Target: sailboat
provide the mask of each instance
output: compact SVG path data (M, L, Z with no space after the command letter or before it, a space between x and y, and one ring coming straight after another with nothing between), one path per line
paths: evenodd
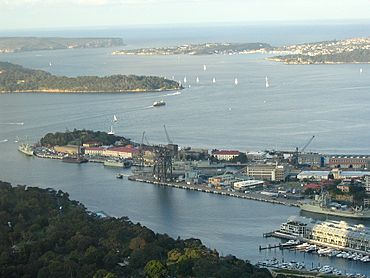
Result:
M183 80L184 83L187 83L187 80L186 75Z
M363 71L363 70L361 67L359 71L360 73L360 75Z
M49 63L49 67L52 67L52 63L50 61Z
M111 125L111 128L109 132L107 133L110 135L114 135L115 134L113 129L113 125Z
M270 86L268 81L268 77L266 75L265 80L265 87L268 88L270 87L268 86Z
M113 117L113 123L118 122L118 120L115 114Z
M234 80L234 84L237 85L238 85L238 79L236 77Z
M206 65L204 64L203 66L203 70L206 71L207 69Z
M196 83L199 83L200 79L199 81L199 77L196 78Z
M215 83L216 83L216 78L213 78L212 82Z

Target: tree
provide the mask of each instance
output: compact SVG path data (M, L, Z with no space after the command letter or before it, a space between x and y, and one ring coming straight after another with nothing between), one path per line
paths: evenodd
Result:
M145 274L150 278L157 278L166 277L167 273L168 273L166 268L160 261L156 260L150 260L146 265L144 269Z

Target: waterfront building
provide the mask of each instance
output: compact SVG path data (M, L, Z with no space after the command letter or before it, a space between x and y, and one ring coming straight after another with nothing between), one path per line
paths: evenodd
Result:
M298 179L301 180L311 180L316 181L327 180L329 179L330 171L301 171L297 176Z
M104 156L115 157L126 159L126 158L131 159L139 153L139 150L133 147L129 147L127 146L125 147L114 147L106 149L103 153Z
M339 169L334 169L330 172L332 172L334 179L359 179L363 178L368 175L370 175L370 171L343 171Z
M59 153L69 154L70 155L76 155L79 151L79 149L80 147L76 145L67 145L65 146L54 146L54 150Z
M323 167L324 163L324 158L321 154L317 153L300 153L298 157L298 163L301 165L307 165L313 167Z
M240 191L244 191L253 187L259 186L263 186L264 185L264 181L258 180L244 180L246 181L242 181L234 182L233 187L236 190Z
M370 175L366 175L365 178L365 185L364 183L365 190L369 195L370 193Z
M104 151L107 149L103 147L86 147L84 152L86 155L95 156L104 156Z
M257 179L272 181L282 181L286 180L286 179L289 174L290 169L287 165L267 164L254 164L256 165L251 165L247 166L246 172L247 176Z
M370 156L331 156L329 159L329 167L331 168L352 169L367 169L369 168L370 160Z
M334 245L340 247L349 248L366 252L370 253L370 230L361 224L357 225L350 225L343 221L326 221L314 225L312 228L311 239L320 243Z
M289 220L285 223L282 223L280 227L280 232L283 233L296 236L302 238L307 238L310 236L311 232L311 230L309 226L305 223L295 220Z
M212 152L212 155L219 160L224 161L229 161L236 157L240 155L240 152L235 150L217 150Z

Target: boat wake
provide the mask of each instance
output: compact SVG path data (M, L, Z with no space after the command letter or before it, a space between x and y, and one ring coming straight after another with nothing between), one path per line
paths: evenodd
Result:
M8 142L8 139L3 139L5 140L0 140L0 143L4 143Z
M176 91L178 92L170 93L163 95L164 97L168 96L172 96L181 95L181 92L180 91Z
M24 125L24 123L22 122L10 122L6 123L0 123L0 125Z

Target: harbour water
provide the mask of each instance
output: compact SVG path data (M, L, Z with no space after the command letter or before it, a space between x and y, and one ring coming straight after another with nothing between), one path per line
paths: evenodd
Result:
M277 250L258 252L258 246L276 242L276 239L264 239L261 234L274 230L291 215L299 215L299 209L264 203L132 182L125 177L121 180L114 178L117 170L104 168L99 164L73 165L58 161L26 157L17 151L18 137L34 143L46 133L78 128L109 131L112 116L117 114L118 122L115 128L116 133L140 142L142 131L146 131L150 143L165 143L164 123L174 142L182 145L215 148L239 149L243 151L272 148L293 150L297 146L302 146L313 135L317 136L309 148L313 151L369 154L370 116L368 104L370 100L370 65L361 65L363 72L360 76L358 65L343 65L289 66L264 60L265 55L258 54L245 56L177 56L159 57L111 56L112 49L43 51L0 55L0 60L70 76L83 75L134 74L159 75L182 80L186 75L188 87L179 94L174 92L138 94L0 94L0 179L17 184L56 188L68 192L72 198L80 201L93 211L103 211L113 216L128 216L132 221L141 223L158 232L184 238L193 237L200 238L209 247L218 249L224 255L231 253L254 262L266 258L278 257L287 260L305 261L307 266L328 264L352 272L359 272L370 275L368 267L359 262ZM149 106L155 101L164 99L166 106L155 109ZM269 78L270 88L265 88L265 75ZM205 63L208 70L202 70ZM236 77L239 84L233 84Z

